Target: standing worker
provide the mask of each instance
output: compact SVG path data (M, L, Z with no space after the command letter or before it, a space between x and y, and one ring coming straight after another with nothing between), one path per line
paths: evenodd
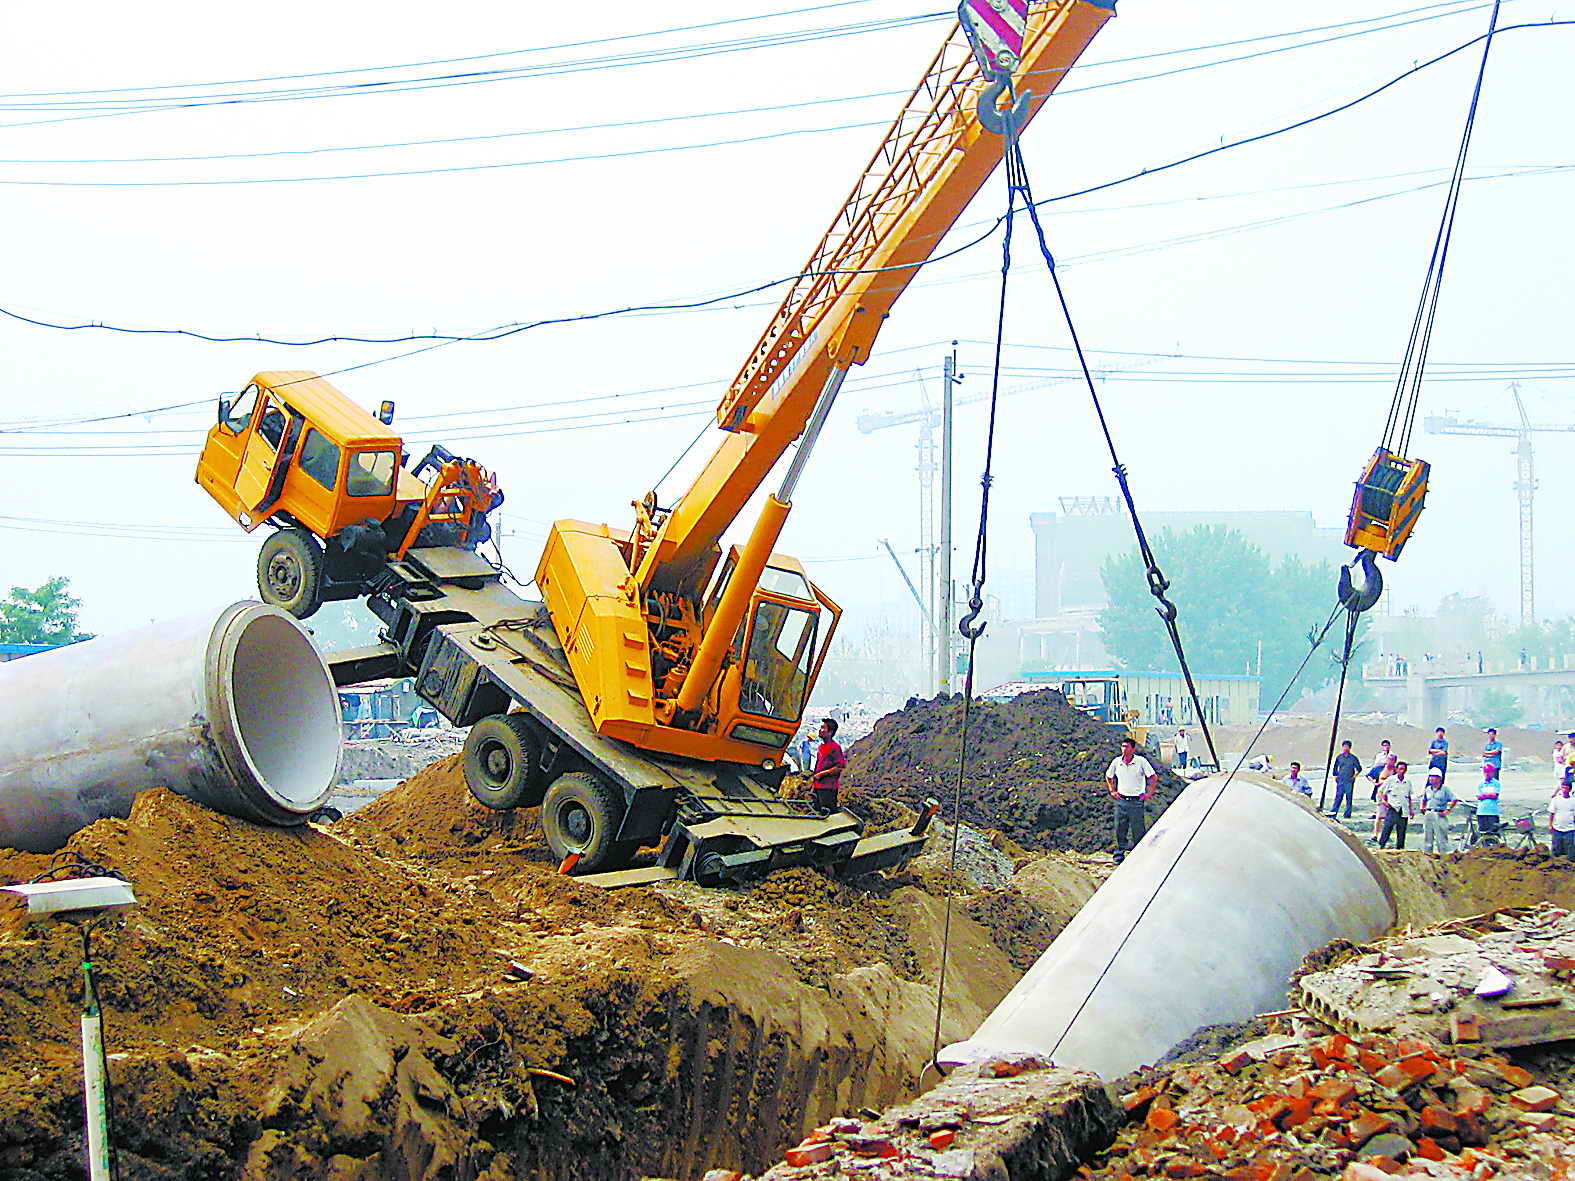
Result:
M1457 800L1451 790L1445 785L1442 772L1432 767L1428 773L1426 785L1423 792L1424 826L1424 850L1429 853L1445 853L1450 851L1450 824L1447 818L1449 813L1456 806Z
M1120 865L1128 851L1142 839L1146 830L1145 802L1151 798L1157 782L1157 774L1147 759L1136 753L1136 742L1129 737L1121 740L1121 754L1111 762L1106 773L1107 788L1114 802L1115 863Z
M1174 742L1178 766L1183 771L1187 769L1189 760L1190 744L1185 727L1178 729Z
M1341 751L1334 760L1332 770L1336 786L1336 794L1330 816L1339 814L1342 797L1345 806L1344 819L1350 819L1352 814L1354 787L1354 781L1361 768L1360 760L1353 754L1351 741L1347 740L1341 743Z
M1484 764L1491 764L1495 769L1495 779L1502 775L1504 752L1503 744L1498 740L1496 727L1484 730L1487 738L1482 751Z
M1396 835L1396 849L1404 850L1409 818L1415 815L1416 801L1412 786L1406 776L1409 764L1397 762L1393 773L1384 782L1380 792L1381 802L1386 805L1379 841L1379 848L1385 848L1391 834Z
M1435 733L1435 737L1429 749L1429 770L1438 770L1441 780L1447 778L1447 765L1449 746L1444 727L1437 727Z
M835 740L838 724L834 718L828 717L821 722L819 730L820 743L811 780L812 787L811 794L815 809L825 816L837 810L841 774L846 762L843 750Z
M1492 835L1498 833L1500 826L1500 787L1497 769L1492 763L1485 763L1483 769L1483 779L1478 788L1477 813L1477 825L1480 833Z
M805 729L799 744L799 765L801 773L807 776L812 773L815 750L810 730Z
M1575 859L1575 798L1572 794L1572 785L1565 781L1550 799L1549 817L1552 851L1554 855Z

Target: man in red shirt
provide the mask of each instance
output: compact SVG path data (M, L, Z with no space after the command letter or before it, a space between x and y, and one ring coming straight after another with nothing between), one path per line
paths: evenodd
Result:
M820 744L817 753L814 771L811 775L811 793L815 809L822 814L828 814L837 810L841 774L846 762L843 750L834 738L838 728L835 720L828 717L822 721L819 730Z

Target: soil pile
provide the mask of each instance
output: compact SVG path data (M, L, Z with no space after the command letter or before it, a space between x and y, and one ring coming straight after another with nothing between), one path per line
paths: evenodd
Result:
M999 702L979 700L972 706L966 779L960 816L968 825L1001 831L1028 849L1093 852L1111 847L1111 810L1103 773L1119 752L1117 732L1072 707L1058 690L1046 689ZM844 783L852 807L880 819L900 811L892 805L917 810L930 796L949 804L955 794L961 727L961 697L919 700L877 722L872 733L851 747ZM1150 821L1180 794L1185 782L1162 767Z
M1453 917L1550 902L1575 910L1575 865L1544 850L1500 850L1478 849L1436 857L1417 851L1377 851L1376 856L1395 893L1399 913L1398 926L1425 926Z

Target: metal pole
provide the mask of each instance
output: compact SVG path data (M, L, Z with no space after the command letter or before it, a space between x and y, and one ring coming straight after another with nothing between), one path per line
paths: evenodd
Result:
M956 341L953 350L945 359L943 367L940 473L939 570L937 602L939 618L937 629L938 641L936 645L937 682L941 691L950 693L952 687L953 667L952 653L953 647L952 524L953 388L957 380Z
M88 1173L90 1181L111 1181L109 1146L107 1097L102 1036L102 1018L93 977L89 949L89 932L85 926L82 930L84 990L81 1024Z

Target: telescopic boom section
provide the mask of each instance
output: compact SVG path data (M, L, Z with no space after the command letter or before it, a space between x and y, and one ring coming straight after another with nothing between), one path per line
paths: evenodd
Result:
M954 28L806 265L719 406L716 421L727 437L663 522L641 559L637 579L642 589L699 594L715 546L811 418L823 390L835 390L833 372L866 362L888 311L1003 157L1004 140L982 127L975 106L986 83L961 28ZM1032 118L1115 9L1115 0L1040 0L1030 8L1022 62L1014 79L1017 92L1031 93L1025 121Z

